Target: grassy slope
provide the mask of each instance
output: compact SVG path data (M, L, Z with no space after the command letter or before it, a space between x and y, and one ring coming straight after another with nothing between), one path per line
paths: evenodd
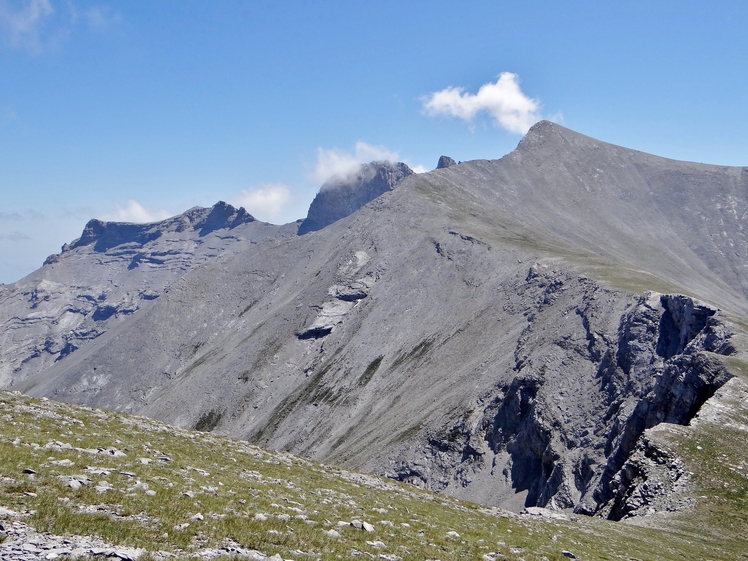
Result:
M718 399L707 402L697 417L688 427L665 425L657 426L658 439L661 444L674 450L678 456L684 460L687 470L693 474L691 480L694 485L697 508L679 513L668 520L669 530L697 540L706 539L719 543L719 547L707 557L713 559L748 559L748 456L748 384L748 363L733 357L723 357L726 365L743 382L735 389L724 388L718 392Z
M201 548L219 546L228 540L269 555L278 553L285 559L349 559L356 551L393 559L481 559L490 552L512 558L561 560L565 549L584 559L740 559L748 544L730 532L698 534L684 517L673 530L659 530L584 518L574 521L538 520L492 511L379 478L346 472L280 453L264 451L243 442L170 427L146 419L0 392L0 505L29 515L26 521L38 529L59 534L95 534L112 543L186 555ZM736 505L740 513L739 526L745 529L745 485L737 496L732 490L714 508L720 509L716 515L734 517ZM356 519L369 522L376 528L372 533L336 524ZM75 491L65 484L65 476L84 475L92 480ZM104 480L112 488L100 494L94 487ZM341 537L332 539L325 531L336 528ZM124 452L123 457L110 454L110 447ZM204 516L202 522L191 519L198 512ZM33 468L36 474L23 474L25 468ZM457 531L459 538L447 536L448 531ZM255 519L258 512L267 516L266 520ZM379 548L366 542L383 542Z

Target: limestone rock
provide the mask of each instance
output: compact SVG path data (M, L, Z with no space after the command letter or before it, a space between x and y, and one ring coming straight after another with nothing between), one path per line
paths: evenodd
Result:
M324 533L329 537L333 539L337 539L340 538L340 534L337 530L331 529L324 531Z

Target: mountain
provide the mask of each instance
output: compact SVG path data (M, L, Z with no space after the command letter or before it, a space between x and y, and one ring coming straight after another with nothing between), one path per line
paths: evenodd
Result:
M325 462L381 474L487 505L563 509L620 520L693 508L700 484L692 453L705 434L696 419L707 409L721 419L744 415L746 364L748 170L669 160L601 142L547 121L530 129L515 151L500 159L471 161L397 179L376 195L359 193L369 168L336 189L322 189L303 223L278 227L251 222L205 235L240 231L245 238L169 277L168 286L130 315L120 312L100 333L73 352L40 363L4 384L28 394L149 416L179 426L209 430ZM23 281L2 290L3 323L35 315L31 289L67 259L66 252ZM29 332L28 338L2 341L4 362L43 345L43 336ZM711 447L744 452L744 431L736 420L731 429L712 436ZM130 253L118 270L101 274L120 287L141 278ZM96 244L73 245L89 270L97 255ZM105 254L120 251L107 241Z

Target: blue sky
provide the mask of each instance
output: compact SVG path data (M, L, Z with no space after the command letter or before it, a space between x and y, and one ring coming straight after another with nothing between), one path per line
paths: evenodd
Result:
M325 176L363 159L396 158L420 169L432 169L442 153L459 160L501 157L515 147L527 125L546 117L582 133L617 144L673 158L748 167L748 2L634 1L622 3L591 1L390 2L324 1L309 2L204 0L106 2L75 0L0 0L0 282L13 282L42 265L44 258L78 236L89 218L149 221L222 200L242 205L260 219L280 223L302 218Z

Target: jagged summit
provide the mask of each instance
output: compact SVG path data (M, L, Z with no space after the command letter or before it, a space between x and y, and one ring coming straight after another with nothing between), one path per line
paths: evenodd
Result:
M443 155L438 159L437 169L442 169L450 167L457 165L457 162L452 158L448 156Z
M201 237L213 231L224 228L231 229L241 224L255 221L254 217L241 207L238 209L227 203L220 201L210 208L200 207L194 207L179 215L157 222L141 224L122 222L109 222L96 219L90 220L86 225L80 238L62 247L62 253L79 247L93 244L94 251L103 252L113 247L126 243L134 243L143 244L158 238L166 232L180 232L190 229L198 231Z
M351 214L375 198L392 189L403 179L415 173L405 164L400 162L396 163L384 161L379 161L362 165L354 172L342 177L335 177L324 183L310 206L307 217L302 223L298 231L299 235L318 230Z

